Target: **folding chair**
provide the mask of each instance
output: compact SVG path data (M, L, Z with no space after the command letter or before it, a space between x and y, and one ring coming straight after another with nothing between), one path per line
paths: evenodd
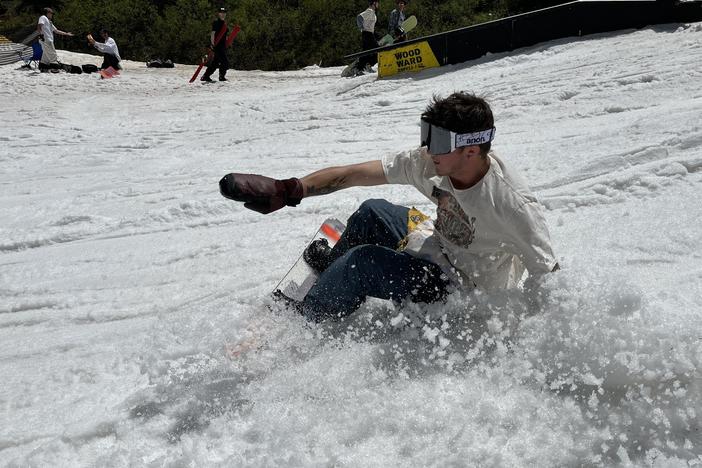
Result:
M32 69L32 64L34 64L34 68L38 68L39 60L40 62L43 53L41 45L37 40L31 44L31 48L26 48L24 51L20 52L20 56L24 64L21 68L26 69Z

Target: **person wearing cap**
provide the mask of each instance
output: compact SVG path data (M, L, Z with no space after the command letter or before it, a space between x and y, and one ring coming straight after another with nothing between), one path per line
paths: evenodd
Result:
M121 59L117 45L114 39L110 35L108 30L103 29L99 32L103 42L97 42L90 33L87 37L88 41L91 46L95 48L103 54L103 62L100 69L106 69L111 67L117 70L121 69Z
M376 13L379 7L379 0L369 0L367 9L357 15L356 21L358 28L361 32L362 51L373 49L378 47L378 38L375 32L375 25L377 21ZM370 69L377 61L376 53L371 55L364 56L359 59L357 68L361 71L370 71Z
M396 8L392 10L389 16L388 27L388 33L395 37L394 43L402 42L407 39L405 32L401 27L406 18L404 11L406 6L407 0L396 0Z
M40 42L42 49L42 56L40 60L40 69L45 70L51 67L52 64L58 64L58 58L54 44L54 34L66 36L73 36L73 33L61 31L54 25L52 21L54 14L54 10L48 7L43 9L44 14L39 19L37 25L37 30L40 36Z
M542 207L519 175L491 150L495 129L492 111L485 99L459 91L445 98L434 98L420 117L421 146L413 150L358 164L323 169L301 178L278 180L259 175L232 173L220 179L220 192L224 197L244 203L244 207L266 214L286 206L296 206L303 198L331 193L344 188L388 184L412 185L436 205L436 218L432 220L414 208L394 204L382 199L367 200L349 218L346 229L332 249L323 241L314 241L302 254L308 264L320 273L318 280L301 303L293 304L305 317L315 322L347 316L357 309L367 297L428 303L442 300L454 289L492 291L517 287L526 269L534 285L541 275L558 269Z
M211 76L219 67L219 81L227 81L226 76L229 65L227 54L226 38L228 33L228 28L225 21L226 13L226 8L219 8L217 11L217 18L212 24L212 28L210 36L210 46L215 55L208 65L201 81L206 82L213 82Z

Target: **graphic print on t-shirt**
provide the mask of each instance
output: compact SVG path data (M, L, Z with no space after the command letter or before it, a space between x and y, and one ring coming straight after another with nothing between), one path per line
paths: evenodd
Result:
M463 248L467 248L473 242L475 235L475 225L476 217L471 217L465 213L453 195L434 186L431 196L437 199L437 218L435 224L435 229L446 239L452 243Z

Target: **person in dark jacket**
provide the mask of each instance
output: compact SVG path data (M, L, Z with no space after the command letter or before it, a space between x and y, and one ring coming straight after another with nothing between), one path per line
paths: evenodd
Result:
M219 69L219 81L227 81L226 74L229 67L229 63L226 52L227 51L226 40L228 32L228 28L225 21L226 13L226 8L219 8L217 12L217 18L212 24L212 30L210 36L210 46L214 53L214 57L210 62L201 80L204 82L212 82L211 76L218 67Z
M406 41L407 37L401 27L406 18L405 12L404 11L408 0L397 0L396 3L397 7L389 14L388 33L395 37L394 43Z

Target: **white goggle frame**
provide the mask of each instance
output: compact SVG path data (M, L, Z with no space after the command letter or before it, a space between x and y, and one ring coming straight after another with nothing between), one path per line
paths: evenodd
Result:
M483 131L461 134L456 133L421 120L421 145L426 146L430 154L444 154L449 153L460 147L478 145L490 142L494 139L496 128L494 127Z

